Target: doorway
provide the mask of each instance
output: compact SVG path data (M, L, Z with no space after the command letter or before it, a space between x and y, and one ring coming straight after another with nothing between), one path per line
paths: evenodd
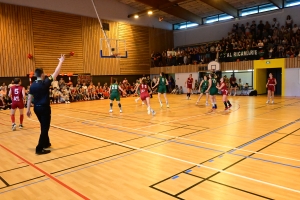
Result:
M272 73L274 78L276 79L277 83L276 87L275 85L275 90L274 94L277 95L281 95L282 93L282 68L268 68L267 71L267 78L269 78L269 73Z

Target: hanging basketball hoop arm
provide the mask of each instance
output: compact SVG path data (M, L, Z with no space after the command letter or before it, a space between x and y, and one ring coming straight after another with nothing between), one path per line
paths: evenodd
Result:
M103 28L102 22L99 16L95 5L94 0L91 0L92 3L96 14L100 25L100 27L104 35L104 37L106 41L107 47L109 50L110 55L113 56L112 47L111 49L110 41L109 41L105 31ZM101 48L102 49L102 45L100 42ZM102 50L101 52L102 55Z

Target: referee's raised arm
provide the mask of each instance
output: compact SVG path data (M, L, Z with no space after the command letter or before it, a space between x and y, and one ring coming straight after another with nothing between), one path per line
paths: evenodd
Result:
M30 117L31 115L31 108L30 108L32 101L34 104L34 111L40 123L41 131L40 137L36 149L36 154L47 154L52 151L45 149L51 147L51 145L48 133L50 127L51 117L51 112L49 94L49 88L53 80L55 80L58 75L60 71L65 58L65 55L60 55L59 62L54 72L50 77L46 78L44 72L42 68L37 68L35 71L35 75L37 79L30 87L28 96L27 109L27 116Z

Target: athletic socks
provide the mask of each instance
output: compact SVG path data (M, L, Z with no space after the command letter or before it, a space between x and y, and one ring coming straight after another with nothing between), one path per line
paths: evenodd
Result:
M15 115L11 115L11 120L14 125L15 123Z
M122 110L120 102L118 105L120 109L121 110Z
M24 115L20 115L20 123L22 126L23 122Z
M228 99L227 103L230 108L232 106L229 100Z
M225 106L225 110L226 109L228 108L227 103L226 101L223 102Z
M113 104L114 103L110 103L110 108L112 111Z

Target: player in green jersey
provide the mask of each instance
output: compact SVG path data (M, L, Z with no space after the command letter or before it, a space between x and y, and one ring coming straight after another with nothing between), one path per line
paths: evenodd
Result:
M110 113L114 111L112 109L113 105L113 101L116 100L120 109L120 113L122 113L122 109L120 101L120 95L119 90L126 94L126 90L125 92L118 84L116 79L113 79L113 84L111 84L109 88L110 100L110 109L109 111Z
M161 101L161 97L160 99L161 94L163 94L166 102L167 108L169 108L168 100L166 94L166 87L168 84L168 82L166 78L165 79L165 75L162 71L160 74L160 76L157 82L153 88L152 86L152 89L156 87L157 85L158 87L158 97L161 108L163 105Z
M209 93L212 105L212 109L217 109L216 98L215 96L218 92L218 90L216 86L217 86L217 81L215 73L211 73L210 75L209 73L209 85L207 90L206 91L206 92L210 92Z
M206 106L208 106L208 99L209 95L208 92L205 91L208 89L208 85L209 85L208 79L206 75L204 75L203 79L200 84L199 89L200 94L198 99L196 103L196 105L197 105L204 94L206 94Z

